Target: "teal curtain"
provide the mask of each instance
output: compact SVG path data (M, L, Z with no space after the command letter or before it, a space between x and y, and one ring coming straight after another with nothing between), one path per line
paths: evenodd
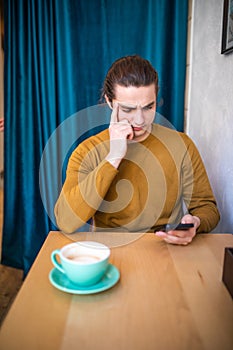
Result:
M61 159L63 140L62 133L57 140L53 135L59 126L77 112L98 103L103 80L109 67L115 59L125 55L138 54L150 60L157 70L160 78L159 83L158 111L165 117L179 130L183 129L187 23L187 11L188 1L180 0L146 0L142 1L126 0L4 0L4 48L5 56L4 79L5 136L4 153L4 218L2 252L2 264L24 269L25 275L30 268L41 246L49 231L56 228L54 220L48 215L46 206L52 208L54 204L54 194L50 192L60 190L60 175L58 169L62 168ZM98 125L90 126L88 133L83 130L83 138L99 130ZM52 136L54 142L49 149L49 157L43 158L44 151ZM75 132L83 126L74 122L71 139L75 138ZM102 126L106 126L108 115L102 119ZM50 203L45 206L44 197ZM86 123L91 122L85 114Z

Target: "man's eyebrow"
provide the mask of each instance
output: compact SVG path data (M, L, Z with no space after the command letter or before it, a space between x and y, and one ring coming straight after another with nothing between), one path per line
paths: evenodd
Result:
M148 104L142 107L143 109L146 108L153 106L155 103L155 101L153 101Z
M119 103L118 103L120 107L127 109L133 109L131 110L137 109L137 106L133 105L126 105Z
M121 108L130 109L132 110L137 109L137 105L127 105L120 103L118 103ZM155 101L153 101L151 102L146 105L142 107L142 109L150 107L154 105L155 103Z

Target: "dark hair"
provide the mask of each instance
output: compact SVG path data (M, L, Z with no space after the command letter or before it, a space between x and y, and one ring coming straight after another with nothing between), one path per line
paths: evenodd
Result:
M102 94L102 98L106 95L110 102L115 98L115 86L116 84L127 87L132 86L139 87L144 86L148 86L155 83L155 91L157 96L158 90L158 75L157 73L149 61L137 55L133 55L131 56L126 56L119 59L114 62L108 71L103 85Z

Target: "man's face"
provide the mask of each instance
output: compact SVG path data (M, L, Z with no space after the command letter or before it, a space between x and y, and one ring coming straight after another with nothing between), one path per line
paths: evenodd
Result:
M142 141L147 137L151 130L151 126L153 122L155 116L156 106L156 99L155 86L156 85L152 84L148 86L136 87L133 86L125 87L118 85L115 86L115 99L113 99L113 104L117 103L119 107L118 121L127 120L130 124L134 132L134 141Z

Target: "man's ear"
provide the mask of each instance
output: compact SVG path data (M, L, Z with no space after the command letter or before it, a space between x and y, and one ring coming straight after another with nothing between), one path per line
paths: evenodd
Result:
M112 103L109 99L107 95L105 93L104 97L107 103L111 110L112 109L113 109Z

